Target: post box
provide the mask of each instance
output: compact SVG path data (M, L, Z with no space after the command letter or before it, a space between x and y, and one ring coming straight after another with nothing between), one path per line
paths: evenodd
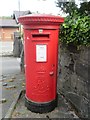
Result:
M57 103L57 77L58 59L58 36L60 25L60 24L64 22L64 20L63 18L59 16L47 15L27 15L19 18L19 22L23 25L24 31L24 48L25 58L24 56L25 62L25 67L26 85L25 104L28 109L34 112L42 113L51 111L56 107Z

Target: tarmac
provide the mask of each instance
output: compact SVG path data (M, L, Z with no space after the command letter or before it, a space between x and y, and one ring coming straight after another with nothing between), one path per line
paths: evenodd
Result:
M4 97L6 96L2 95L2 101L0 102L0 106L2 106L2 116L1 119L6 119L6 118L10 119L15 118L32 118L30 119L35 118L46 118L48 120L59 119L63 118L61 119L67 118L72 120L72 119L76 118L80 119L79 118L76 114L75 110L72 107L70 103L66 100L64 96L58 93L58 104L57 106L52 112L46 113L41 114L32 112L25 107L25 74L23 73L19 73L21 74L15 74L11 76L7 75L9 76L4 76L2 75L0 82L1 85L2 83L2 94L6 93L8 97ZM9 49L5 51L6 50L4 49L4 51L3 51L1 47L0 49L0 56L12 56L13 53L11 48L12 48L13 43L8 43L8 47L6 49ZM6 46L7 43L3 43L3 49L4 48L5 48L4 46ZM0 47L2 43L0 41ZM5 115L3 115L4 112ZM7 106L9 107L6 107Z

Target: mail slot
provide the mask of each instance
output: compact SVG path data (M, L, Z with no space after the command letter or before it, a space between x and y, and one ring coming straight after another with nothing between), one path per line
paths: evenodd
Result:
M31 37L33 37L30 39L35 40L50 40L50 33L38 34L40 33L34 33L34 35L33 33Z
M23 25L24 31L24 43L25 59L25 67L26 85L25 104L28 109L34 112L43 113L52 111L57 105L57 78L58 60L58 36L60 25L60 24L64 22L64 20L63 18L59 16L47 15L31 15L27 16L24 16L19 18L19 22Z
M49 34L32 34L33 39L34 38L39 38L37 39L44 38L48 39L49 38Z

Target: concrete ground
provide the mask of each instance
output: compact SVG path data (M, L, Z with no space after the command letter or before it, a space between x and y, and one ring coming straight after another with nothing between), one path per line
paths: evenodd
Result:
M52 112L46 113L41 114L32 112L28 110L25 106L25 94L23 93L19 99L12 114L11 118L47 118L48 120L52 120L54 118L55 119L56 118L60 119L61 118L68 118L69 119L78 118L78 117L75 113L73 109L72 109L70 105L65 99L62 95L59 94L58 97L58 105Z
M0 56L5 55L11 55L13 51L13 42L11 41L6 41L4 42L0 41Z
M0 57L0 94L1 92L0 97L0 108L2 108L0 112L0 117L3 118L5 117L7 113L10 108L16 97L17 96L19 95L21 90L24 89L25 84L25 80L24 75L25 74L21 73L20 68L20 62L19 58L9 57Z
M0 56L0 64L2 64L2 70L0 67L0 71L2 71L1 74L3 75L7 75L5 76L9 75L9 76L13 74L13 75L16 74L20 74L20 58L16 58L12 56L13 57L3 57L1 58Z
M62 95L58 94L58 106L51 112L42 114L36 113L34 113L28 110L25 106L25 92L21 92L23 93L21 94L20 95L21 90L24 90L25 91L25 77L23 73L22 74L18 74L11 76L2 76L3 80L2 78L2 85L4 85L4 83L7 83L7 86L2 86L2 98L5 98L6 100L6 102L3 102L2 105L2 118L30 118L46 118L50 120L52 120L52 118L70 118L68 119L78 118L78 117L75 113L71 106L68 102ZM12 108L12 105L14 101L16 102ZM16 99L17 95L18 97L17 102ZM14 86L10 88L9 87L9 86ZM10 110L11 109L13 110Z
M2 101L3 99L2 104L2 118L4 118L5 117L7 113L10 108L11 105L14 101L17 95L19 95L21 90L25 88L25 81L24 74L20 73L22 74L17 74L5 76L2 76L2 80L0 80L0 85L2 82Z
M24 73L23 75L20 71L20 60L19 58L15 58L11 55L13 55L13 42L9 41L5 41L5 42L0 41L0 118L4 118L8 111L11 105L14 101L17 95L19 95L21 90L25 87L24 86L23 84L25 84ZM10 57L7 56L12 56ZM2 57L3 56L5 57Z

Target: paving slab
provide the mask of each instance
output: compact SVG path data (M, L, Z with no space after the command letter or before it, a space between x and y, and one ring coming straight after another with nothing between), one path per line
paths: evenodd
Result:
M22 94L18 100L16 105L15 106L15 107L12 113L11 118L46 118L52 120L54 118L55 119L56 118L60 119L58 118L70 118L68 119L72 118L70 119L77 118L79 117L75 114L74 110L72 110L70 105L63 96L59 94L58 97L58 105L52 112L46 113L41 114L32 112L25 107L25 92L22 92Z
M13 54L13 41L3 41L5 42L1 41L0 42L0 56L12 56Z
M19 74L10 75L2 76L2 79L0 80L0 84L4 85L2 84L7 83L7 86L2 86L2 92L0 89L0 91L2 94L1 102L2 101L0 104L1 106L2 104L2 118L4 118L8 112L9 109L12 109L9 107L11 107L13 102L15 102L16 98L17 100L20 94L21 90L25 89L25 78L23 73Z

